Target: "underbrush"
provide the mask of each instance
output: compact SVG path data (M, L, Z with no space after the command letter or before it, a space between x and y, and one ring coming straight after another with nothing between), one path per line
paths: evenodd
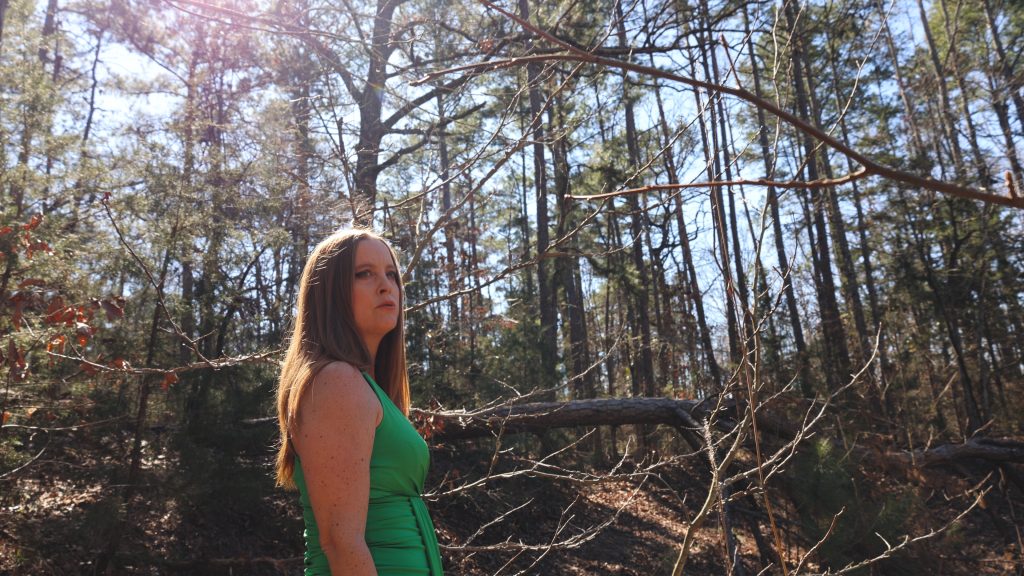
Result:
M198 435L172 428L147 433L140 484L126 503L123 482L132 429L126 421L114 420L94 426L47 432L7 429L0 444L0 459L5 467L25 462L49 434L45 456L0 481L0 574L94 574L96 559L114 537L120 538L113 574L301 574L302 524L296 494L275 488L272 477L272 430L213 421ZM496 452L493 440L452 442L434 447L427 488L447 573L456 575L527 574L670 575L691 519L705 497L709 476L702 453L688 455L671 441L657 444L658 453L638 453L621 461L578 450L543 459L542 442L529 434L506 438ZM798 456L779 490L770 491L791 569L798 557L828 533L806 570L822 571L876 555L906 534L922 534L952 519L966 503L951 496L959 481L946 494L927 484L901 483L884 474L873 474L822 444ZM941 535L859 573L972 575L1021 573L1009 556L1016 548L997 525L1012 526L1008 509L1021 503L1000 502L994 493L987 503ZM742 562L750 574L760 572L771 537L757 498L737 500L732 524ZM716 517L697 532L686 573L721 574L727 573L720 520ZM572 441L565 432L546 442ZM956 476L948 470L933 470L933 476Z

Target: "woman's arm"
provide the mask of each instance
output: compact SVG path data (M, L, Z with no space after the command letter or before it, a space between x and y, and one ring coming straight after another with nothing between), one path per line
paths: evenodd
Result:
M320 534L320 544L327 558L332 574L350 576L377 576L374 564L365 540L365 528L369 497L369 472L375 429L382 415L382 408L375 394L358 370L346 363L335 362L323 367L300 401L297 432L292 439L299 454L314 515Z

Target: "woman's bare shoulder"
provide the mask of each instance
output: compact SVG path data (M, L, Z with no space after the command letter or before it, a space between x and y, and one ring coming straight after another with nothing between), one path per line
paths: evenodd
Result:
M371 410L371 415L378 410L379 401L360 371L347 362L336 361L328 364L319 371L303 395L300 412L334 412L337 416L338 411L349 414Z
M377 425L382 408L376 395L359 370L346 362L331 362L320 370L303 394L299 409L299 443L304 444L308 441L305 437L316 429L319 435L329 432L347 436L354 431L349 427L372 429Z
M332 361L321 368L314 379L314 383L319 383L339 385L352 385L356 383L365 383L362 373L350 363L342 361Z

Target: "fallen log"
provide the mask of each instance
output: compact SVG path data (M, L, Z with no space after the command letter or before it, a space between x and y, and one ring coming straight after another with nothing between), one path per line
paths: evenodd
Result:
M990 462L1019 463L1024 462L1024 442L1017 441L985 438L972 438L961 444L946 444L927 449L919 449L911 451L887 451L884 457L896 460L907 466L914 467L930 467L950 464L969 459L985 460Z
M692 413L703 413L698 400L679 400L668 398L610 398L557 402L543 402L501 406L476 412L411 410L410 417L429 440L437 442L482 437L501 433L536 432L557 428L588 426L639 424L663 424L693 428L699 426Z
M682 432L696 431L701 427L700 421L710 416L712 403L695 400L681 400L669 398L643 398L636 397L580 400L565 402L544 402L504 405L478 411L431 411L413 408L409 416L424 436L432 443L524 432L539 432L557 428L617 425L661 424L674 426ZM945 465L972 459L1001 463L1024 463L1024 442L986 438L973 438L963 443L944 444L926 449L907 450L885 449L880 446L852 448L863 458L905 469ZM758 414L759 430L789 441L796 435L798 423L763 412ZM714 418L714 427L727 432L735 424L730 418ZM246 425L266 425L276 423L276 417L247 420Z

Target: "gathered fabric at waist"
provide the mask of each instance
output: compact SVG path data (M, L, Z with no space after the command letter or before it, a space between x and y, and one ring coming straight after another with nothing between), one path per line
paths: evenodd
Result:
M434 528L425 504L420 496L390 495L371 497L368 505L365 540L380 574L397 575L438 576L442 574Z

